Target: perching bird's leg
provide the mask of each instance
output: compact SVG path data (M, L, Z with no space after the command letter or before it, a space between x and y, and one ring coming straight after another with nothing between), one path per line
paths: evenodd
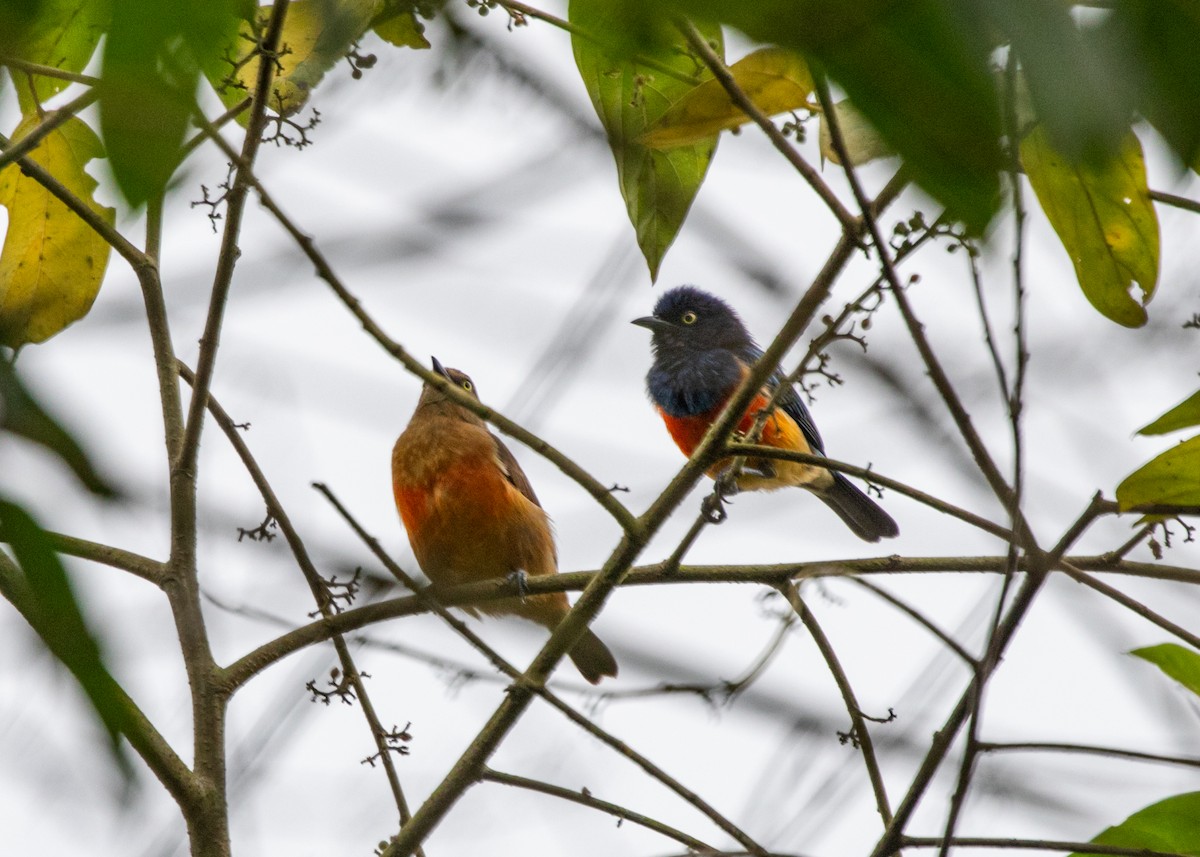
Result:
M523 603L528 595L528 587L527 583L528 577L526 573L523 569L517 569L510 573L506 578L507 582L515 584L517 589L518 595Z
M740 491L732 468L725 470L715 479L713 492L703 499L701 508L703 513L711 524L720 524L728 517L724 507L729 500Z

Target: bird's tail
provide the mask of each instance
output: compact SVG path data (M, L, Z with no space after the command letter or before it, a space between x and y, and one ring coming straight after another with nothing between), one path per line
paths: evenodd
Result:
M897 537L899 530L897 524L883 509L841 474L834 471L834 481L832 487L816 493L843 521L860 538L869 542L876 542L883 538Z
M586 630L584 634L575 644L568 654L583 677L591 684L596 684L605 676L617 676L618 669L614 656L604 643L591 630Z

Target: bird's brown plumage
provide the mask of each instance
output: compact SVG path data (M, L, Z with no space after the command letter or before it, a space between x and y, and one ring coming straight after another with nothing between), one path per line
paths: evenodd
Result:
M433 583L443 586L505 578L519 571L534 577L557 573L557 557L550 521L514 456L477 415L452 401L441 389L426 383L411 421L395 443L392 456L393 487L397 507L419 565ZM489 602L477 608L485 613L518 615L553 629L570 608L564 592ZM594 684L604 675L615 675L618 668L608 648L589 630L568 653L586 679ZM474 395L473 383L465 374L435 363L435 369Z

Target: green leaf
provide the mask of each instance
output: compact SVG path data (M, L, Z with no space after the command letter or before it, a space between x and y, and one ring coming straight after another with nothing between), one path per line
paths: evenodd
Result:
M1094 28L1081 32L1068 3L1039 0L972 0L973 4L1006 39L1017 56L1026 93L1053 148L1073 162L1081 160L1098 161L1110 159L1125 136L1132 118L1132 106L1122 79L1126 75L1124 63L1114 63L1095 39L1086 37Z
M11 546L20 569L14 567L9 558L0 552L0 591L22 614L50 651L75 677L109 735L111 756L126 778L131 780L132 772L119 738L126 729L127 715L124 692L113 678L105 665L99 640L89 627L66 574L45 533L21 507L0 498L0 529Z
M1154 125L1186 165L1196 163L1200 158L1200 66L1197 60L1196 47L1200 42L1200 5L1194 0L1124 0L1114 6L1101 31L1107 42L1109 62L1122 71L1127 82L1132 87L1136 110Z
M673 104L696 85L687 79L703 68L687 51L685 39L663 18L650 17L637 3L618 3L607 0L570 0L569 21L591 38L572 32L572 43L577 67L606 133L616 162L621 192L652 279L656 279L662 258L676 236L706 174L718 141L715 135L687 145L660 152L637 142ZM723 56L723 40L719 27L701 27L704 36ZM637 62L638 58L655 61L659 69ZM664 66L676 71L676 77L660 69ZM603 48L592 39L604 37Z
M1200 425L1200 390L1149 424L1138 430L1137 434L1148 435L1166 434L1184 428Z
M161 194L183 156L182 145L195 104L195 94L201 68L211 66L229 44L238 20L238 0L206 0L202 2L180 2L176 0L119 0L114 9L112 26L104 47L100 105L101 127L115 179L126 198L134 207Z
M86 67L94 52L100 37L108 27L111 16L111 0L44 0L9 4L7 0L0 4L0 51L11 57L72 72L80 72ZM70 85L70 81L11 70L22 112L26 116L36 113L36 105Z
M110 254L110 245L77 215L14 163L0 170L0 204L8 209L8 224L0 259L0 345L17 348L24 344L42 342L88 313L101 285ZM104 156L101 144L90 128L78 118L72 118L43 139L28 157L43 167L110 225L114 222L114 210L97 204L93 195L97 183L84 169L92 159ZM13 134L17 140L40 122L34 114L24 119Z
M1094 844L1200 856L1200 792L1192 792L1171 797L1149 806L1135 813L1120 824L1107 829L1091 840ZM1070 857L1098 857L1090 852L1077 852Z
M683 95L638 139L639 143L652 148L661 149L704 142L723 130L732 129L750 121L750 117L733 103L723 85L714 78L705 81ZM813 92L812 76L802 56L794 52L769 46L753 52L729 67L734 80L759 110L768 116L809 107L808 98Z
M116 5L111 29L104 48L100 105L101 127L115 179L128 202L135 207L162 193L182 158L182 145L194 102L198 70L180 48L177 3L172 0L122 0Z
M429 49L431 46L424 34L424 24L419 20L414 4L406 2L385 2L383 8L370 24L371 28L381 39L395 46L416 49Z
M1086 161L1074 163L1054 150L1040 126L1029 133L1020 145L1020 158L1038 200L1072 260L1080 284L1089 302L1109 319L1129 327L1139 327L1148 320L1144 306L1152 298L1157 282L1159 262L1159 234L1157 217L1149 195L1141 144L1130 130L1115 157L1097 165ZM1135 287L1141 290L1137 297L1130 293Z
M1155 646L1136 649L1128 653L1143 659L1159 667L1166 675L1175 680L1196 695L1200 696L1200 654L1176 644L1168 643Z
M1161 454L1124 479L1116 489L1116 497L1122 512L1150 505L1161 505L1191 507L1200 505L1200 435L1181 443Z
M757 40L798 50L837 81L847 96L904 160L915 180L974 232L981 232L1000 207L999 172L1005 166L999 143L1001 131L998 97L991 76L989 60L993 47L987 28L972 4L924 0L896 3L891 0L764 0L731 4L722 0L662 0L677 9L732 25Z
M88 456L70 434L48 413L41 406L21 382L13 366L0 359L0 429L21 436L54 452L68 465L83 484L92 492L105 497L116 497L118 493L96 470Z

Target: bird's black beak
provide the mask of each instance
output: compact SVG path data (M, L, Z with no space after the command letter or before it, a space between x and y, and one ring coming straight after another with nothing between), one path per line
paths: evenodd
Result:
M431 356L432 366L432 370L436 373L450 380L450 377L446 369L436 357Z
M631 324L643 327L652 331L673 329L675 325L668 321L654 316L647 316L632 320Z

